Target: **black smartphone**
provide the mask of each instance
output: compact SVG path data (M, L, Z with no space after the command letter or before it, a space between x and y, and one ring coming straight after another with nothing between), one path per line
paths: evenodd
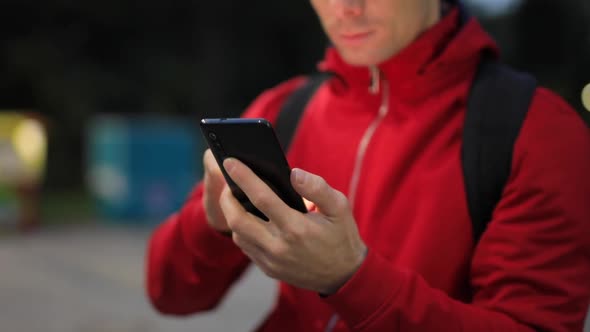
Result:
M283 151L270 122L262 118L209 118L201 120L200 125L202 133L218 164L233 194L246 210L264 220L268 221L267 217L253 205L245 194L230 178L223 167L223 160L229 157L236 158L245 164L273 190L284 202L292 208L305 213L307 209L302 198L291 185L290 176L291 171Z

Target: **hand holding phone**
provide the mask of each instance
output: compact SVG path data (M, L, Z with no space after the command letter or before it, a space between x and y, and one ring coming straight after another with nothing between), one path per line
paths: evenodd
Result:
M255 119L237 118L219 118L217 119L202 119L200 125L201 130L233 194L246 210L264 220L268 221L267 217L254 206L243 192L228 175L223 166L223 160L229 157L235 158L243 162L277 194L282 200L292 208L302 212L308 212L301 196L293 188L290 181L290 174L291 170L286 159L283 151L271 125L267 120L259 118Z

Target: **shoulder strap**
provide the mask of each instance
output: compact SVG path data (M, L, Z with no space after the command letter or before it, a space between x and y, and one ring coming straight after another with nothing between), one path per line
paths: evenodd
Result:
M284 151L287 151L289 147L300 119L309 101L320 86L333 75L326 73L317 73L310 76L304 84L290 95L284 103L279 113L275 126L277 136Z
M537 84L534 78L527 74L517 72L507 66L495 61L483 60L474 79L469 96L463 134L462 161L469 211L472 221L474 244L478 241L492 217L493 211L500 199L511 170L513 147L531 103Z

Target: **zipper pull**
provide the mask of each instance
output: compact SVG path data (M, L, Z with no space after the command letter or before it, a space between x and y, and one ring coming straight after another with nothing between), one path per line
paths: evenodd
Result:
M369 68L371 79L371 84L369 88L369 92L374 95L379 93L381 80L379 68L373 65L369 67Z

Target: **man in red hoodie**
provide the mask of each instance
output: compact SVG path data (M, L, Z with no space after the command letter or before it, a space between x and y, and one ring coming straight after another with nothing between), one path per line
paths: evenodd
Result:
M159 227L152 236L148 256L147 285L150 301L162 313L181 315L213 309L251 261L279 282L280 292L274 309L258 331L581 331L590 296L590 134L580 118L564 101L545 89L537 88L514 148L511 173L488 228L477 244L473 239L461 163L462 131L470 85L483 54L497 54L496 45L473 18L463 22L458 5L437 0L310 0L334 46L329 48L319 69L334 73L334 77L321 86L308 105L288 152L294 188L316 207L306 215L288 208L251 170L237 160L227 159L223 166L255 205L271 220L266 224L244 210L230 193L209 151L204 156L205 176L182 209ZM274 121L285 99L305 81L297 77L263 93L247 110L244 117L262 117Z

